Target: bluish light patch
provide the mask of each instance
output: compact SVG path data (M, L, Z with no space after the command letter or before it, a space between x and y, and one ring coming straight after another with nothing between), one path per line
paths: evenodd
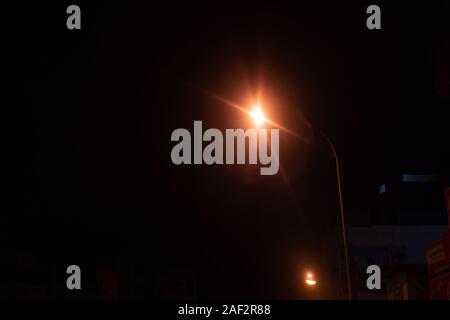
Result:
M387 187L386 184L382 184L380 185L379 186L379 190L378 188L379 194L382 194L386 192L387 191Z
M436 181L436 175L432 174L405 174L401 177L403 177L403 182L432 182Z

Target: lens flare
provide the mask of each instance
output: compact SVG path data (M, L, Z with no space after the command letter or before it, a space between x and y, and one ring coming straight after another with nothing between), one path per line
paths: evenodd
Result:
M251 111L251 115L255 124L257 127L263 124L266 120L262 111L259 105L258 105L254 107L255 108Z

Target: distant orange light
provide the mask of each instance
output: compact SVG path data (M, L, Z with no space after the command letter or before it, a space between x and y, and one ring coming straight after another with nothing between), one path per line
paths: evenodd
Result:
M310 286L313 286L317 284L317 282L314 278L313 274L309 273L307 273L305 281L306 284Z

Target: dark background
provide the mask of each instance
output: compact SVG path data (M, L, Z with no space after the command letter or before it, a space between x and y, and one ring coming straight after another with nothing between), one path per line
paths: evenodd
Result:
M13 9L9 27L12 44L13 117L17 122L12 135L17 175L13 188L20 197L9 215L16 229L3 232L15 240L4 243L5 250L37 253L42 259L42 282L52 281L64 286L64 265L101 266L119 270L122 276L121 295L125 297L163 297L151 280L161 273L179 270L194 273L199 298L304 298L300 275L310 267L324 280L323 297L340 298L339 266L340 240L334 164L328 147L308 130L303 117L326 132L335 143L342 163L344 200L348 213L370 206L382 177L398 170L438 173L444 185L449 178L449 122L448 33L450 8L448 1L381 3L382 30L367 30L366 25L368 2L311 3L298 1L291 3L203 3L159 5L150 3L75 3L81 6L82 30L67 30L65 10L70 3L40 3ZM205 90L239 103L245 103L246 93L261 90L270 97L279 122L304 136L308 144L281 133L281 171L274 177L260 176L257 168L249 166L174 166L170 159L172 130L179 128L193 129L193 120L202 120L205 128L238 128L248 125L244 115L205 94ZM51 271L53 260L61 271ZM94 285L87 280L88 292Z

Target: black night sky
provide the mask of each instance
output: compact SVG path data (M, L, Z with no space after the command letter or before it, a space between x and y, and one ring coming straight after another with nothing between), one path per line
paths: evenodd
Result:
M121 273L121 297L162 298L154 282L160 273L183 270L195 274L198 298L257 298L295 299L309 297L297 283L302 270L313 267L324 281L324 298L339 298L338 261L342 249L339 225L339 211L334 163L329 147L309 129L304 119L325 132L334 141L341 163L344 204L350 220L373 207L380 183L403 173L436 174L439 182L434 193L418 194L418 198L428 199L442 211L435 224L446 224L442 191L450 179L449 24L450 7L448 1L379 4L382 9L382 30L367 30L366 24L368 1L330 3L297 1L290 3L204 3L156 5L152 2L112 4L108 2L82 3L82 30L67 31L65 9L69 3L34 4L14 11L13 64L15 72L11 80L15 99L11 106L17 123L13 135L17 181L13 186L19 197L15 210L8 213L17 229L4 231L16 240L3 245L7 250L38 253L42 269L35 277L64 285L65 275L46 274L53 260L61 271L70 262L91 268L101 265ZM177 128L193 129L193 120L202 120L205 128L239 128L248 125L246 116L211 96L210 92L245 106L247 94L260 90L270 99L275 119L308 140L304 143L283 132L280 139L281 170L276 176L259 176L259 166L175 166L171 161L171 132ZM89 291L96 285L86 280ZM417 216L410 220L421 224Z

